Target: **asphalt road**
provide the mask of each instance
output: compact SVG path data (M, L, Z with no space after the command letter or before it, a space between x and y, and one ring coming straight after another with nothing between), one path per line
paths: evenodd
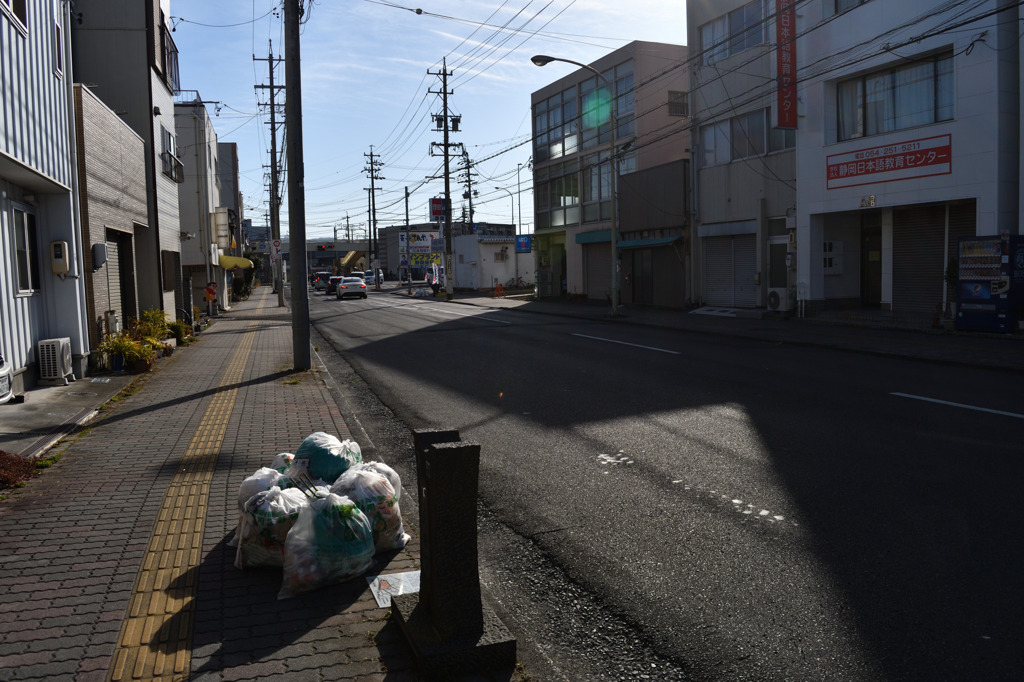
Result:
M860 680L1016 679L1022 665L1024 587L1019 577L1024 557L1017 511L1022 473L1024 391L998 372L926 364L818 349L484 309L373 292L368 300L340 301L311 293L311 318L325 342L324 356L357 401L357 414L378 446L390 451L404 480L413 474L407 429L428 426L457 427L464 439L481 443L481 572L487 587L504 609L539 679Z

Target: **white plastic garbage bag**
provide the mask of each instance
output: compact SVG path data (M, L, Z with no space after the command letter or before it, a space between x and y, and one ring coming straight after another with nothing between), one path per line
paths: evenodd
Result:
M376 461L362 463L361 468L384 475L390 482L395 492L396 500L400 500L402 491L401 486L401 479L397 472L385 463Z
M315 432L306 438L294 454L294 459L285 475L291 478L296 478L302 474L331 483L352 466L362 462L361 450L355 441L349 440L341 441L335 436L322 432Z
M270 467L282 474L284 474L290 466L294 458L294 455L290 453L280 453L275 456L270 466Z
M276 486L255 494L246 502L238 532L238 546L236 554L235 567L241 569L256 567L279 567L283 566L284 546L286 537L299 516L300 510L310 505L307 498L299 489L282 490Z
M300 513L285 542L283 580L278 598L283 599L358 576L369 570L374 553L373 538L368 519L351 500L345 497L329 493L311 501Z
M246 502L256 493L268 490L276 485L281 476L280 472L276 471L274 468L262 467L253 474L245 479L239 486L238 501L238 506L239 512L243 511Z
M331 487L331 492L348 497L358 506L369 519L377 552L403 548L410 538L405 532L396 493L387 477L374 471L362 467L358 467L345 472Z

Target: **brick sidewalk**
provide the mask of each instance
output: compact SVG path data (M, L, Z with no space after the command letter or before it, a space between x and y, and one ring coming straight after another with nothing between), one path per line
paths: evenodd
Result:
M279 602L280 571L234 569L234 550L227 546L237 520L237 484L280 452L292 452L313 430L351 437L344 417L317 372L291 372L291 317L266 287L201 333L199 341L160 361L154 372L141 378L139 389L63 446L61 461L0 504L0 615L0 679L131 679L135 671L150 679L158 677L149 664L125 665L118 641L130 635L132 618L142 617L136 636L144 654L155 654L164 679L416 679L408 648L361 578ZM378 556L370 573L417 570L420 549L410 513L403 515L414 540L402 552ZM154 540L160 528L170 528L166 544L181 543L179 572L157 565ZM197 482L178 489L175 482L203 467L187 459L193 450L210 465L203 496L195 495ZM133 595L145 582L149 568L160 583L143 602ZM178 522L179 508L200 513L193 524ZM195 534L195 551L188 552L189 533ZM200 443L205 428L212 435Z

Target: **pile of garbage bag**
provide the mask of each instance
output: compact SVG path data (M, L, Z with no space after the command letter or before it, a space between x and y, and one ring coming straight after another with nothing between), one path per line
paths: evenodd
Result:
M240 484L238 497L239 521L235 535L230 544L236 547L235 566L240 569L259 567L282 568L283 584L278 596L282 599L359 576L368 570L376 553L400 549L410 540L405 532L399 505L401 482L397 472L382 462L363 462L358 443L317 431L307 437L294 453L281 453L275 456L269 466L260 468Z

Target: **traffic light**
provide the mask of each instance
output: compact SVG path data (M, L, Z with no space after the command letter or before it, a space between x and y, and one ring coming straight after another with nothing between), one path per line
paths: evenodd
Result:
M317 246L318 250L333 250L334 246L333 244L322 244Z

